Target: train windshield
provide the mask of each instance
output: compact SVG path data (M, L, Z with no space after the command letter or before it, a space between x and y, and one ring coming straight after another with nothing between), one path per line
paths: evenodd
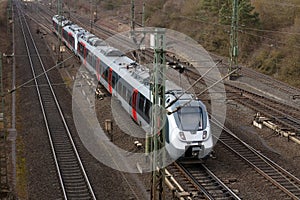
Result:
M206 124L204 121L202 109L199 107L184 107L177 111L175 117L175 118L177 125L181 130L186 131L196 131L201 130L205 128Z

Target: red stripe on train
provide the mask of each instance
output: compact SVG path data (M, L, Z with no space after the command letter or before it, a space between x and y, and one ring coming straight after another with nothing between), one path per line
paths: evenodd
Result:
M108 81L108 85L109 91L112 95L112 76L113 72L112 74L112 68L109 68Z
M132 116L135 121L137 121L137 114L136 109L138 90L136 89L133 90L132 99L132 103L131 101L132 105L131 103L132 107Z

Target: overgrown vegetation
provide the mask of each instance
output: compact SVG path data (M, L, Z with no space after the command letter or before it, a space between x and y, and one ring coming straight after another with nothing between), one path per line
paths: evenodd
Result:
M2 30L5 28L7 19L6 16L7 1L0 1L0 26Z
M9 48L10 42L7 38L8 38L7 23L7 8L8 4L7 0L2 0L4 1L0 1L0 35L1 33L0 42L0 53L6 53Z
M251 67L295 86L300 87L300 28L300 0L239 0L239 62L246 66ZM232 7L232 0L154 0L147 2L146 14L148 26L156 26L170 28L184 33L192 37L209 51L227 57L229 56L229 44Z
M300 80L299 76L300 68L300 11L300 0L239 0L239 63L244 66L251 67L295 86L300 87ZM229 57L230 34L232 9L232 0L145 0L146 4L146 26L164 27L176 30L190 36L200 44L207 50L211 52L222 56ZM100 9L109 11L110 16L112 15L116 16L120 13L130 20L130 6L131 0L94 0ZM136 14L137 19L142 17L140 15L142 2L135 0ZM88 12L90 8L90 4L86 1L80 0L80 10L84 10ZM68 1L73 5L78 4L78 0L72 0Z

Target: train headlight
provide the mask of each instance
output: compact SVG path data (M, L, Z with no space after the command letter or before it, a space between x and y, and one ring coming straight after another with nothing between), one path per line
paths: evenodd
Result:
M204 140L205 138L206 140L207 134L208 136L207 132L208 131L203 131L202 139Z
M179 135L182 140L186 140L184 133L185 132L179 132Z

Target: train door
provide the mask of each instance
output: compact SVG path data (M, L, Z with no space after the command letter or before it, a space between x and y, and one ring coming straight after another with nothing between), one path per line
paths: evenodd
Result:
M112 74L112 68L109 68L108 81L108 88L110 93L112 94L112 76L113 72Z
M131 99L131 103L132 115L133 119L137 122L137 112L136 107L137 109L137 103L138 91L137 89L133 89L133 93Z

